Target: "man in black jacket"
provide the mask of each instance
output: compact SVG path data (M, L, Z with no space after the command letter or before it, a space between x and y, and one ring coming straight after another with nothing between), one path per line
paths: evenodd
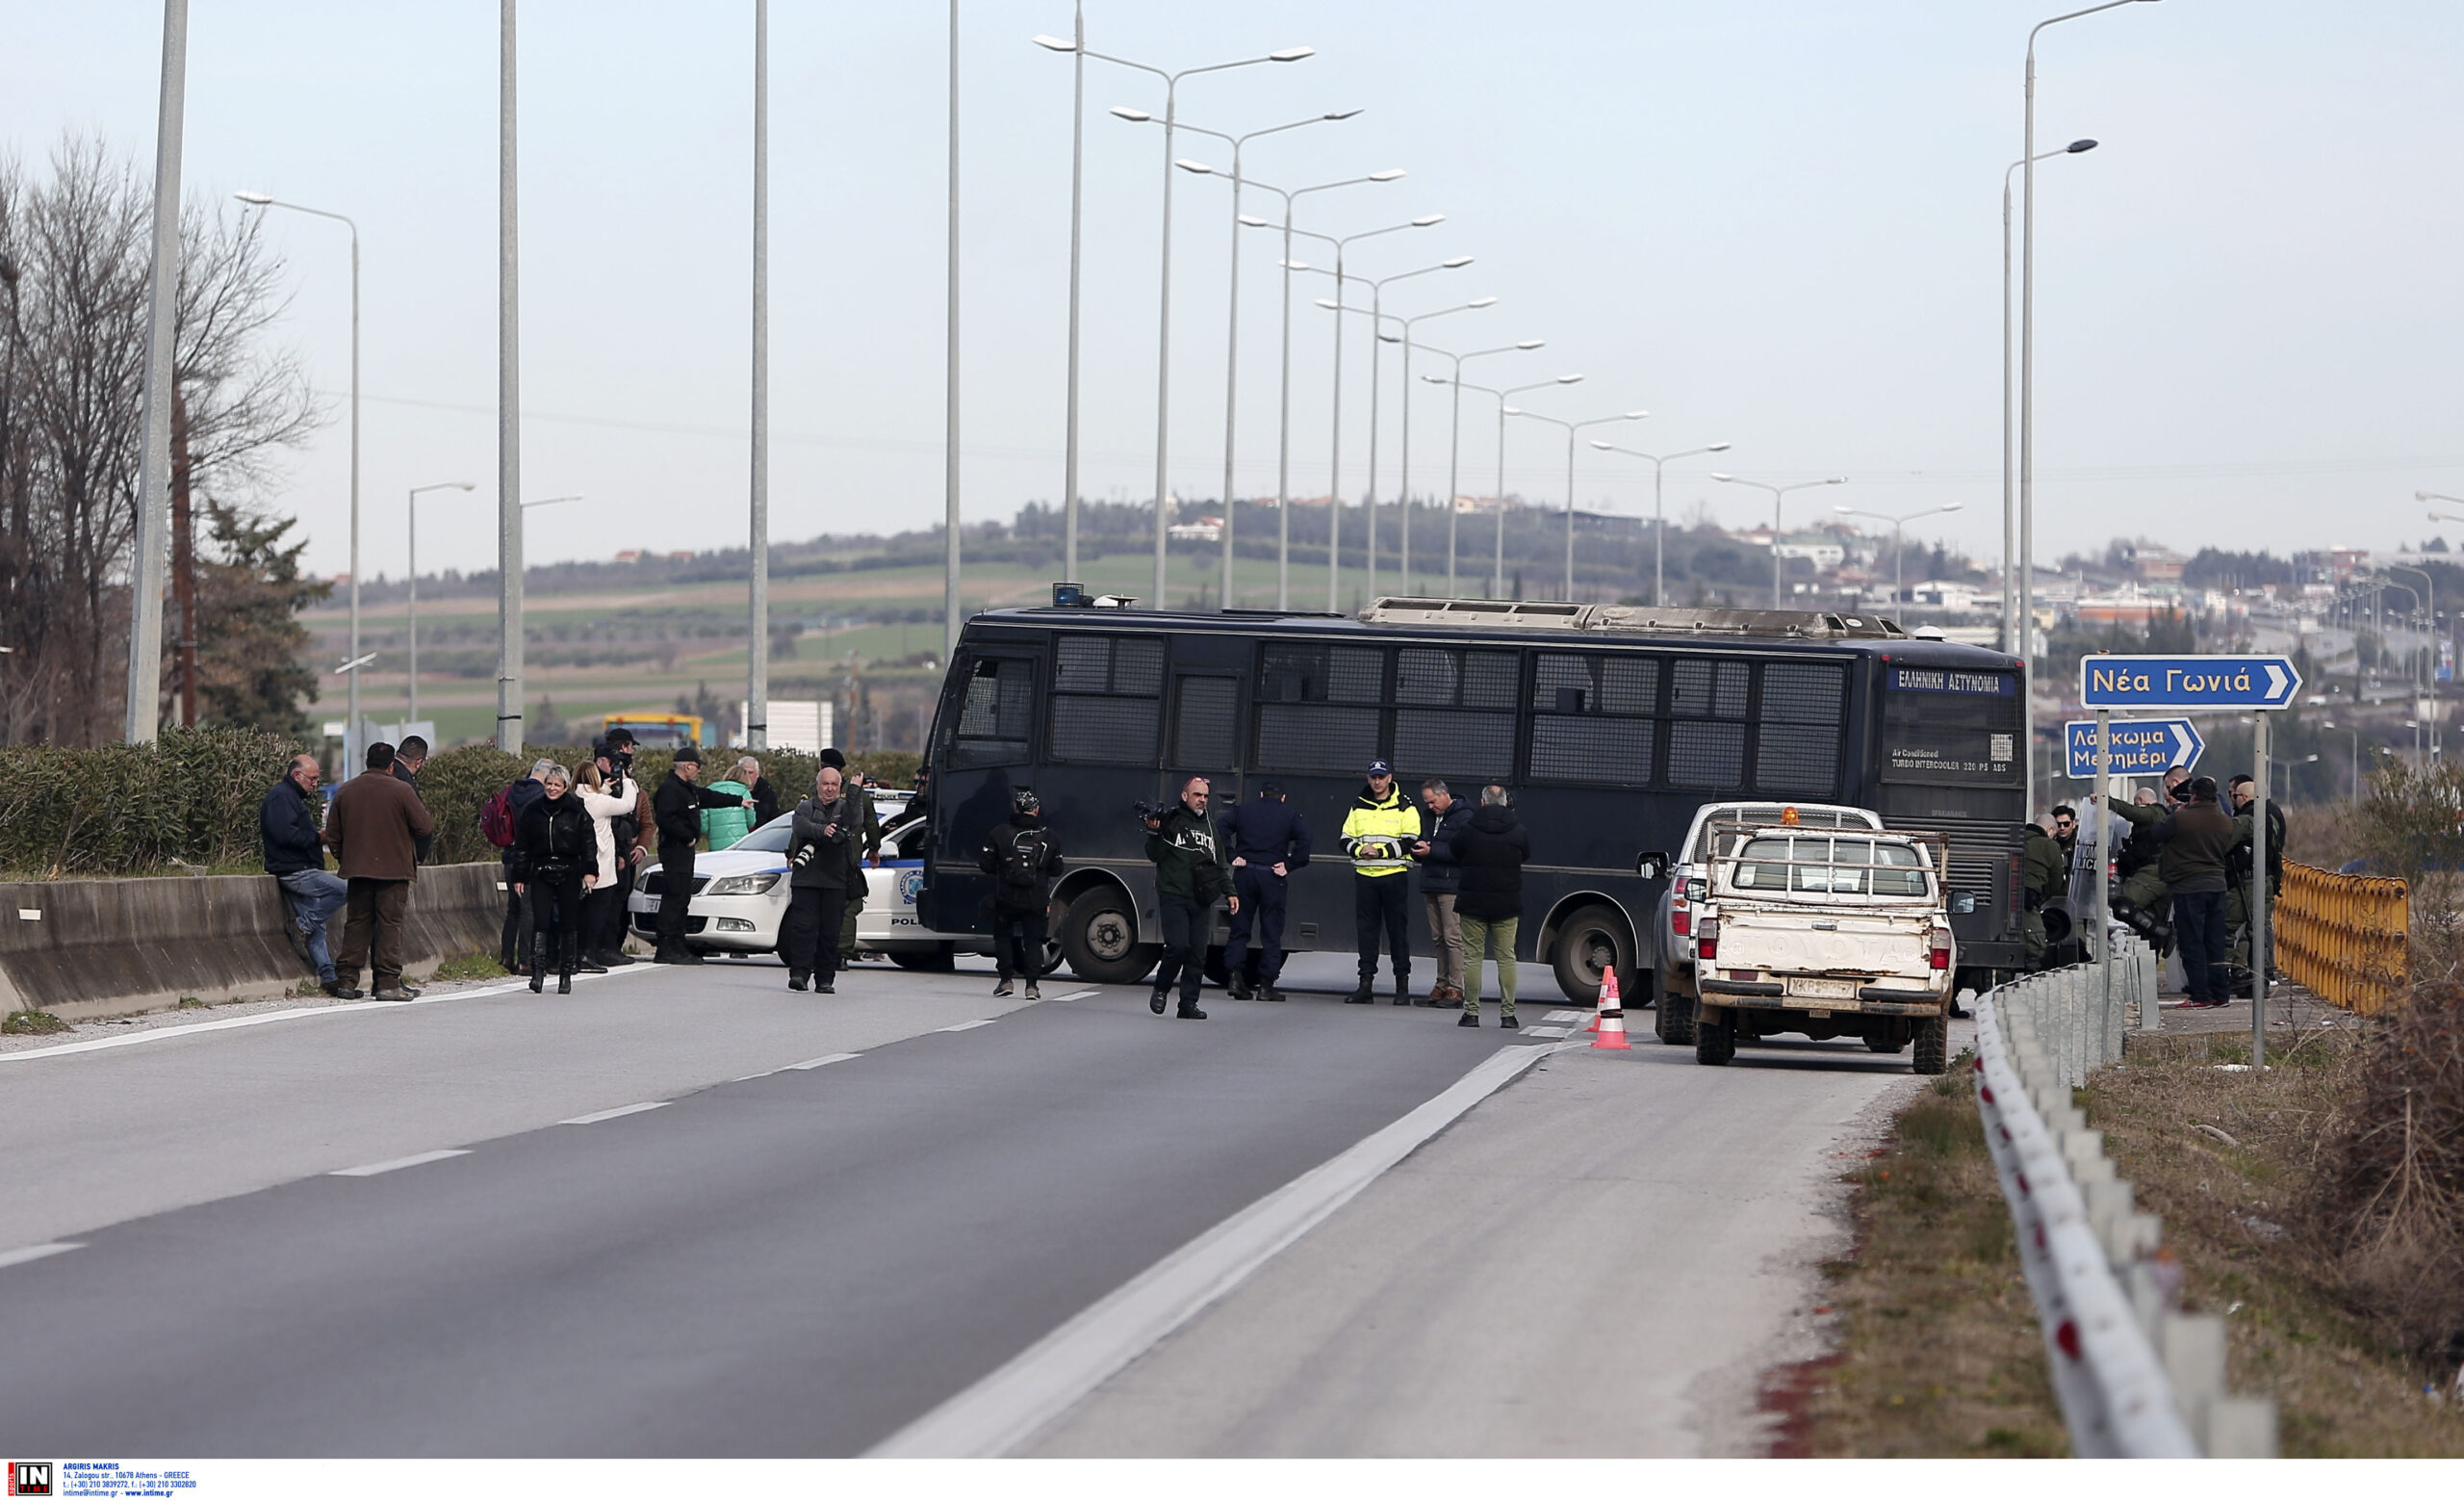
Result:
M1040 821L1039 799L1031 788L1020 787L1012 792L1013 813L1008 821L991 831L979 857L979 866L995 881L988 902L996 965L995 997L1013 995L1013 975L1024 977L1026 1001L1040 999L1038 980L1046 936L1053 880L1064 870L1062 848L1057 836Z
M788 988L802 992L809 977L817 994L834 994L834 976L842 962L841 915L851 890L862 886L857 803L846 794L840 771L824 765L816 775L815 795L799 803L793 814L789 845L790 907L783 925L781 944L789 969Z
M1289 805L1279 783L1264 782L1256 800L1228 812L1221 820L1222 847L1230 852L1234 893L1239 899L1231 918L1226 957L1232 997L1282 1002L1286 997L1277 986L1285 956L1282 944L1290 875L1309 863L1313 838L1303 815ZM1254 923L1260 938L1254 977L1248 972L1250 933Z
M508 903L500 933L500 964L509 972L528 972L531 942L529 906L519 892L521 857L517 848L509 844L500 852L501 882ZM535 762L527 774L507 787L507 812L517 838L523 815L545 795L543 775L554 763L545 758Z
M1516 944L1523 907L1522 869L1529 855L1528 833L1510 810L1508 793L1501 784L1482 788L1480 808L1448 840L1461 875L1456 910L1463 937L1467 981L1462 992L1460 1027L1479 1025L1480 967L1485 952L1497 962L1501 996L1501 1026L1519 1030L1516 1015Z
M696 965L703 960L682 942L694 883L695 853L702 835L700 813L704 807L749 807L750 798L731 793L717 793L696 786L701 767L699 748L687 743L675 753L672 768L652 801L663 877L654 962Z
M2190 784L2191 801L2157 825L2160 874L2171 897L2174 929L2186 970L2187 1008L2218 1008L2229 1002L2228 985L2221 973L2226 958L2226 933L2223 920L2226 860L2238 835L2234 822L2218 805L2218 789L2212 778L2200 777Z
M410 785L416 794L418 790L418 774L429 753L429 745L423 736L411 735L406 737L396 746L392 773L395 778ZM415 857L418 864L429 864L433 848L434 837L433 833L417 838Z
M1210 784L1204 776L1192 776L1184 783L1179 802L1160 816L1144 820L1149 832L1143 851L1156 867L1158 912L1165 945L1150 997L1151 1013L1162 1015L1176 976L1179 982L1178 1019L1207 1020L1197 1004L1207 945L1212 933L1214 903L1224 894L1227 884L1219 839L1208 815ZM1237 917L1241 901L1234 895L1231 910Z
M1460 1001L1463 997L1464 944L1457 917L1459 871L1452 849L1452 839L1468 825L1475 812L1470 804L1453 799L1445 781L1434 778L1423 783L1424 834L1410 851L1421 867L1422 889L1431 930L1437 972L1429 995L1413 1002L1424 1007Z
M315 812L321 769L313 755L295 756L286 776L269 791L261 808L261 837L265 870L275 876L290 899L295 926L288 936L294 950L314 967L326 993L340 998L359 998L360 992L341 985L329 949L326 922L346 898L346 882L326 869L324 845Z
M2228 856L2224 921L2230 937L2230 954L2233 965L2246 975L2250 964L2249 901L2254 865L2253 820L2257 801L2254 780L2247 772L2233 776L2228 784L2238 840ZM2283 811L2272 797L2265 803L2266 833L2271 914L2283 883L2284 848L2287 831ZM2272 936L2268 951L2273 952Z

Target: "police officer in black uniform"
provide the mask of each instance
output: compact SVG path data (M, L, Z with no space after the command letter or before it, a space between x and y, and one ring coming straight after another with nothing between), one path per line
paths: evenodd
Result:
M1289 806L1279 783L1264 782L1257 798L1225 814L1221 820L1222 846L1230 852L1237 907L1231 918L1226 958L1233 998L1285 1001L1277 983L1285 956L1282 944L1290 875L1309 863L1312 836L1301 813ZM1250 937L1254 923L1259 938L1255 976L1248 971Z

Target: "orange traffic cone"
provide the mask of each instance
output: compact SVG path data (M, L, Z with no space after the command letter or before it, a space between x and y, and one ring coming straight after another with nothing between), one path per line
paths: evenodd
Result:
M1600 992L1594 1026L1596 1034L1592 1045L1595 1049L1630 1049L1625 1028L1615 969L1612 965L1606 970Z

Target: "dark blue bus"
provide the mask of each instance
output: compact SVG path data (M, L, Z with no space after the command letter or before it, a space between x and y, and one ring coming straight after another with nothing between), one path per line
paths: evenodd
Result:
M1552 965L1566 995L1589 1001L1612 961L1630 1003L1647 1003L1658 970L1653 917L1666 881L1637 873L1646 855L1664 869L1700 804L1747 798L1849 803L1878 811L1889 827L1943 834L1950 849L1951 906L1964 979L2020 967L2024 716L2015 659L1977 647L1912 638L1887 619L1838 614L1465 600L1384 599L1357 617L1246 611L1181 613L1083 605L995 610L970 619L949 669L927 749L934 812L921 917L934 931L983 931L988 883L975 860L1017 786L1033 786L1066 852L1068 871L1056 890L1054 937L1070 969L1091 982L1135 983L1153 968L1160 938L1137 800L1170 802L1188 774L1210 776L1219 812L1273 779L1311 824L1318 852L1293 881L1286 945L1294 951L1351 949L1354 926L1349 869L1336 838L1373 759L1389 759L1407 797L1433 776L1474 800L1483 783L1505 784L1532 840L1518 959Z

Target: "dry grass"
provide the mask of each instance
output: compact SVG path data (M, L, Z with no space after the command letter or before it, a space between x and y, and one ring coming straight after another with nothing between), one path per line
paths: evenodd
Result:
M2220 1064L2247 1061L2246 1042L2225 1035L2168 1038L2133 1047L2126 1067L2102 1072L2085 1092L2092 1124L2102 1129L2121 1174L2136 1183L2140 1206L2163 1217L2165 1244L2184 1267L2186 1306L2224 1314L2229 1329L2229 1383L2238 1393L2271 1395L2279 1404L2281 1451L2288 1457L2464 1457L2464 1409L2423 1390L2452 1374L2428 1358L2386 1295L2385 1264L2354 1231L2347 1145L2361 1102L2366 1040L2351 1028L2310 1031L2281 1052L2272 1047L2266 1074L2222 1071Z
M1956 1065L1897 1117L1889 1142L1853 1177L1856 1247L1848 1258L1827 1264L1837 1342L1832 1357L1783 1372L1767 1402L1785 1416L1784 1451L1830 1457L1914 1457L2060 1456L2068 1450L2045 1363L2044 1347L2015 1252L2011 1222L1985 1143L1969 1069Z

